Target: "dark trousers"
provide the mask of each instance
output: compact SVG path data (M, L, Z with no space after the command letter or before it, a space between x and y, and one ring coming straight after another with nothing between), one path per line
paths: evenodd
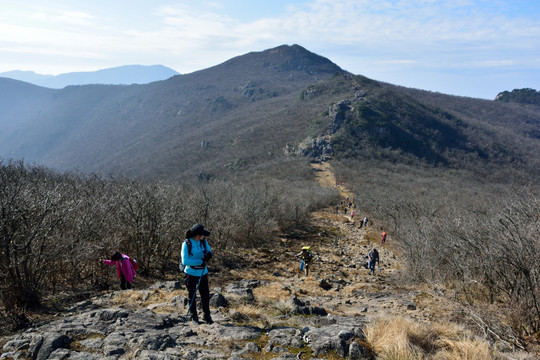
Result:
M122 290L131 289L132 287L131 283L127 282L123 274L121 276L121 281L120 285Z
M202 308L205 316L210 316L209 300L210 300L209 292L208 277L208 273L202 277L199 287L199 292L201 300ZM187 279L187 285L189 297L189 301L193 303L191 305L190 312L194 318L197 316L196 298L194 298L195 293L197 285L199 282L200 277L188 275L186 273Z

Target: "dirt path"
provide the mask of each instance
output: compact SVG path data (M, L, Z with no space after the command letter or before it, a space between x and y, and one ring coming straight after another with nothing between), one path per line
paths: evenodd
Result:
M314 269L313 276L327 275L336 272L352 282L341 289L335 303L342 306L335 306L334 311L348 315L360 312L367 316L376 316L382 313L387 314L403 314L405 310L415 308L414 299L401 289L396 288L395 276L402 268L403 262L398 253L389 243L380 245L381 231L372 225L367 227L359 228L359 215L351 218L349 209L345 213L342 206L338 209L327 209L314 213L314 221L324 229L318 234L324 234L331 241L324 241L316 248L329 256L317 265L319 271ZM337 184L331 165L327 162L312 165L318 181L322 186L337 187L345 204L350 201L354 203L352 192L342 184ZM380 252L381 266L377 268L376 275L371 275L364 265L367 261L367 254L371 248L377 248Z

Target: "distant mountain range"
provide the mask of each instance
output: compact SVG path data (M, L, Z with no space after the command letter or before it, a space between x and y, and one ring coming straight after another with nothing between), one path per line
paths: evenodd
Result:
M86 72L73 72L56 75L46 75L38 74L32 71L25 71L17 70L0 73L0 77L10 78L49 88L60 89L70 85L107 84L119 85L146 84L151 82L165 80L180 73L161 65L144 66L142 65L127 65L118 67Z
M386 161L495 173L502 168L520 168L533 182L540 174L540 108L536 106L453 96L391 85L348 73L332 62L297 45L283 46L242 55L210 68L143 85L96 85L70 86L59 90L45 88L6 78L0 79L0 156L4 159L23 159L61 170L77 169L86 172L110 172L130 176L175 179L187 177L205 179L233 176L255 176L263 172L285 173L280 167L293 157L376 158Z

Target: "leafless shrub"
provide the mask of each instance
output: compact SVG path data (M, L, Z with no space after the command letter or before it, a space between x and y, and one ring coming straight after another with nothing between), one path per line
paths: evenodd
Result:
M40 294L55 263L53 255L60 251L59 235L65 224L65 220L69 207L70 200L63 188L63 184L53 175L38 167L27 170L22 162L11 162L3 166L0 176L0 229L1 239L0 274L2 298L8 308L15 306L36 306L39 302Z
M507 303L512 310L512 320L516 333L527 335L537 333L540 329L540 261L537 255L540 250L540 211L538 189L527 187L516 188L506 184L484 183L460 173L418 168L406 168L401 165L370 167L368 162L338 167L338 176L353 184L353 179L362 179L363 183L355 188L355 199L360 210L377 219L382 227L399 241L406 258L406 277L412 281L427 282L453 283L457 297L473 304L485 301Z

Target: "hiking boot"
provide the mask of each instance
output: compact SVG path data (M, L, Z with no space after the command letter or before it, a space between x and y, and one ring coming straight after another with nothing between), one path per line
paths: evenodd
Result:
M195 324L199 325L200 323L199 319L197 315L193 315L192 314L191 319Z
M214 322L211 317L210 315L206 315L204 316L204 320L207 324L211 324L210 325L214 323Z

